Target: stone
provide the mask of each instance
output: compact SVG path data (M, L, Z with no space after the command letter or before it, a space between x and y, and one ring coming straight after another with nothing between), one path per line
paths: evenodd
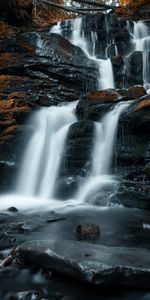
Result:
M131 53L126 60L126 74L125 78L126 86L128 87L134 85L141 85L143 82L143 59L142 52L138 51L135 51ZM135 67L136 64L136 69Z
M127 98L132 100L133 99L137 99L146 95L147 94L145 89L143 88L145 87L139 86L132 86L134 87L129 87L129 89L127 91L126 96Z
M79 119L90 119L94 121L96 121L100 119L101 115L102 115L108 111L111 107L113 103L113 102L118 101L119 98L121 98L121 96L116 90L110 89L111 90L93 91L92 91L80 97L79 100L78 104L76 108L76 113Z
M27 242L19 246L19 252L20 258L46 269L51 269L92 284L103 285L127 286L141 288L149 288L150 274L150 250L136 247L109 247L101 245L96 245L82 242L67 240L44 240L40 241L39 240Z
M87 240L98 239L100 235L100 230L99 226L91 223L86 223L82 224L78 224L76 228L76 233L78 241L79 240Z
M18 209L15 207L9 207L8 210L10 212L18 212Z

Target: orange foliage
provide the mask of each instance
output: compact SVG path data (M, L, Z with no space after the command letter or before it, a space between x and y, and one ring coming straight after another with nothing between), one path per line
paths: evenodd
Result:
M136 105L135 110L135 111L140 110L146 107L150 106L150 99L144 99L146 100L141 101Z
M148 3L148 0L119 0L120 7L121 6L128 6L134 9L136 9L143 5L143 4Z
M12 99L10 100L15 99L20 99L25 98L26 94L27 93L19 92L12 92L14 93L10 93L7 98L8 100Z
M114 90L103 90L101 91L92 91L87 94L87 97L89 101L102 102L100 101L104 102L103 101L109 102L113 101L119 97L120 97L120 94Z
M30 52L33 52L34 50L33 46L30 44L26 42L23 42L19 44L20 47L25 49Z
M27 78L25 77L11 75L0 75L0 81L16 80L22 80Z
M2 67L6 65L12 58L12 54L8 52L4 52L6 53L1 53L0 56L0 67Z

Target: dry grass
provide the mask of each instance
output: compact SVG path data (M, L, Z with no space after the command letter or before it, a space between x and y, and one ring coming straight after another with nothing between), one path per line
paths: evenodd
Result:
M0 21L0 39L7 39L12 37L13 35L13 31L11 27L6 23L2 21Z
M30 5L32 5L32 0L17 0L17 5L24 8Z

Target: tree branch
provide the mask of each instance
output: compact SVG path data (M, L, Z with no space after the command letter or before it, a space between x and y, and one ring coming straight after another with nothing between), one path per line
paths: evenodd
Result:
M115 9L119 7L120 6L109 5L101 3L96 2L91 0L70 0L74 2L84 3L95 6L100 7L107 9Z
M63 5L58 4L47 0L41 0L42 2L53 7L61 9L65 11L72 12L84 15L86 15L88 14L84 12L76 9L67 7Z

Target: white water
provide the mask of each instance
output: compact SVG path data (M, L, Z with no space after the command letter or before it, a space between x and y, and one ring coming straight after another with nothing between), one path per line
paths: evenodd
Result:
M72 123L76 122L76 118L73 111L77 103L72 103L65 106L57 107L43 108L35 114L31 122L34 132L28 144L17 181L16 191L14 195L10 195L2 196L0 200L0 206L2 210L11 206L15 206L19 209L27 210L32 209L38 210L61 209L68 207L79 206L91 203L94 204L93 197L89 200L91 193L96 195L98 191L108 190L108 194L112 190L117 180L110 174L110 170L112 159L118 122L120 114L127 108L130 102L117 104L114 109L105 115L103 119L95 124L95 130L94 147L92 155L92 168L90 173L86 178L81 180L80 188L74 198L66 201L60 201L53 198L53 193L55 182L59 172L60 164L67 134L69 128ZM110 59L100 60L95 57L95 45L97 40L97 36L95 32L91 32L92 46L92 55L89 54L88 47L82 28L82 20L78 19L74 23L72 20L72 34L70 41L74 44L81 47L85 52L89 58L93 59L99 64L100 72L99 86L104 89L114 87L112 67ZM59 22L52 31L59 34L63 33ZM41 53L43 45L39 42L36 49Z
M134 23L133 36L133 42L135 46L135 50L137 51L141 51L142 52L143 60L143 84L148 93L150 93L150 31L149 29L144 22L140 21L136 23Z
M98 123L96 123L95 138L95 143L92 158L92 168L90 176L86 178L79 191L77 194L78 201L89 201L87 198L92 191L93 195L95 193L93 192L101 189L105 189L105 187L113 186L116 182L110 174L110 169L112 161L114 146L116 140L116 136L118 123L119 118L121 114L130 104L130 102L123 102L116 105L114 109L105 115L103 119Z
M74 123L76 120L75 114L72 112L76 105L76 102L74 102L65 106L57 107L43 108L38 111L33 117L31 122L34 132L30 140L26 150L24 156L20 173L18 177L17 182L16 192L19 194L30 197L35 196L47 198L52 196L53 189L60 165L60 161L64 147L66 137L70 124Z
M90 174L86 178L81 180L81 183L78 191L74 198L66 201L60 201L56 199L53 199L53 192L56 178L57 178L63 151L67 133L70 125L77 121L73 111L77 102L74 102L65 106L45 108L43 108L34 115L31 121L34 132L28 144L24 157L19 176L18 177L16 190L14 194L2 196L1 195L0 204L1 209L5 209L11 206L15 206L20 210L26 210L35 211L40 209L40 211L52 209L57 209L59 210L73 208L73 207L94 204L94 200L93 195L98 196L97 191L101 193L105 190L108 195L112 191L117 181L110 174L110 170L117 130L118 121L121 114L130 104L130 102L123 102L116 105L114 109L106 114L100 122L95 123L95 128L94 147L92 155L92 166ZM107 206L107 195L104 196L105 201L104 206ZM89 197L91 198L89 202Z
M78 19L66 21L66 28L67 26L67 22L71 22L71 27L72 33L70 39L69 39L71 43L75 45L80 47L86 54L88 57L96 62L99 68L99 75L100 73L98 80L98 88L102 90L104 89L113 88L115 87L113 72L113 70L110 58L106 57L106 59L105 60L99 59L96 58L95 51L95 47L97 39L97 35L96 32L92 31L91 33L92 49L92 56L90 53L88 49L89 47L88 43L85 37L84 29L82 28L83 22L82 18L76 18ZM57 25L53 26L52 30L51 28L51 33L59 33L57 34L63 35L63 33L59 22Z

